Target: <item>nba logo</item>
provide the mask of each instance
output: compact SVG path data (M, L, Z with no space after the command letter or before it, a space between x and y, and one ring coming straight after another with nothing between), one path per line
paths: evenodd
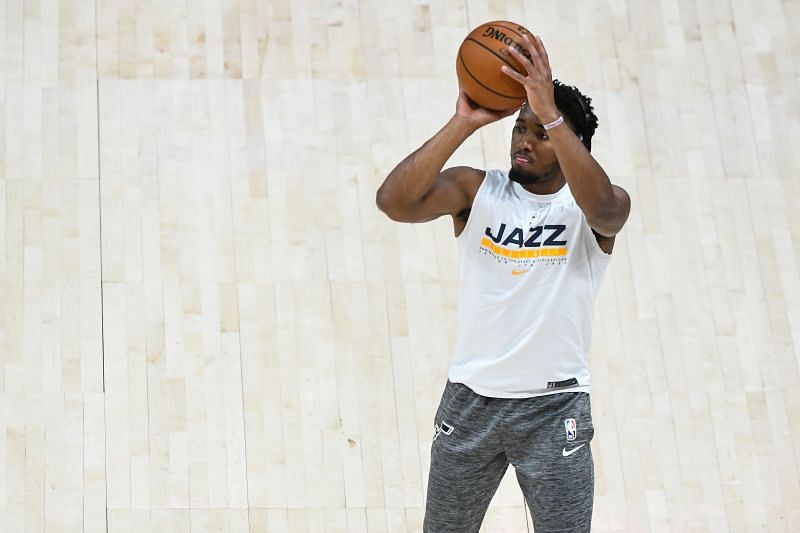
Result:
M577 435L577 431L575 419L571 418L565 420L565 424L566 436L567 441L574 441Z

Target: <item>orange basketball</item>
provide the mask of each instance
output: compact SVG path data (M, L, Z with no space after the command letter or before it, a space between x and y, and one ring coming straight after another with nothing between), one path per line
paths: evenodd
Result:
M481 25L469 33L460 46L456 63L456 70L459 84L469 98L482 107L492 110L507 110L521 106L527 98L524 87L501 71L501 65L506 65L526 76L526 71L509 52L509 47L514 47L525 55L530 56L521 37L526 33L532 38L530 32L521 25L507 21L493 21Z

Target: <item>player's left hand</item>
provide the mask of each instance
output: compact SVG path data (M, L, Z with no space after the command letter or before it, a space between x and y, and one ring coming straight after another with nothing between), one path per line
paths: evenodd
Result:
M534 113L546 124L558 118L561 114L555 104L554 97L553 79L548 56L540 37L536 36L531 37L524 32L522 45L526 48L530 55L530 59L515 48L510 46L509 50L512 55L523 67L527 73L527 77L504 64L501 68L502 72L519 82L525 87L528 103Z

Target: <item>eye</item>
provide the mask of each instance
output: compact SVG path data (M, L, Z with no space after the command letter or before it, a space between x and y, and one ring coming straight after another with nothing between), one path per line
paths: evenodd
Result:
M520 134L524 134L525 132L525 128L522 126L516 125L514 128L514 132Z
M539 138L542 140L549 140L549 136L545 133L543 132L539 134Z

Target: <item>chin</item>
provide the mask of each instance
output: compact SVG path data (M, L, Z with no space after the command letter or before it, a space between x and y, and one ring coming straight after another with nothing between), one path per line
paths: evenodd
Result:
M516 182L524 185L536 183L540 180L540 176L532 173L526 172L517 167L513 163L509 171L509 179Z

